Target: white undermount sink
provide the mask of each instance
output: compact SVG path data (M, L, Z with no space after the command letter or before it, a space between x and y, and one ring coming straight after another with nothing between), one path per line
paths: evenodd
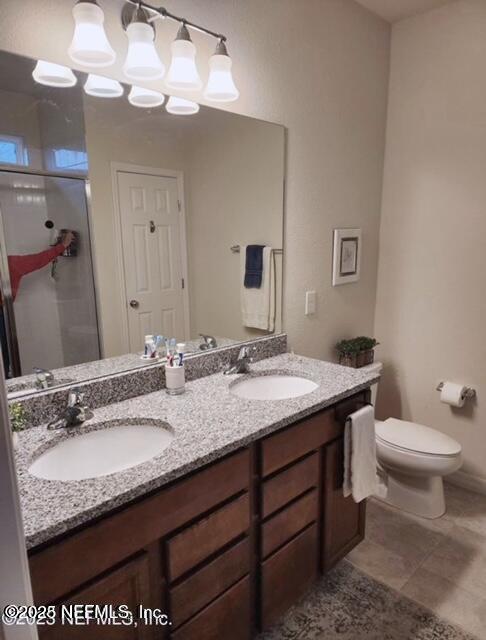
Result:
M122 471L147 461L155 457L168 447L174 435L167 427L150 424L117 424L65 439L43 453L29 466L29 472L39 478L62 481L79 480L98 477Z
M311 380L296 375L284 374L272 374L270 375L253 376L234 383L230 388L231 393L241 398L253 400L279 400L295 398L308 394L318 388L318 384Z

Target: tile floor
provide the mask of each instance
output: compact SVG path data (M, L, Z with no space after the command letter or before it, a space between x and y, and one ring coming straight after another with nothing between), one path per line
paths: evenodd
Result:
M486 640L486 497L447 484L446 489L447 512L441 519L428 520L401 512L375 499L368 502L366 539L348 555L348 559L358 568L377 580L397 590L452 623L460 626L466 631L482 640Z

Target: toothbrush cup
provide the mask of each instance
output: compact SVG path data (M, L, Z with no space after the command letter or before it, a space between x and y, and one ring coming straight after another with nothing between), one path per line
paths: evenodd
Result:
M185 369L184 365L178 366L171 366L165 365L166 392L170 395L179 395L185 392Z

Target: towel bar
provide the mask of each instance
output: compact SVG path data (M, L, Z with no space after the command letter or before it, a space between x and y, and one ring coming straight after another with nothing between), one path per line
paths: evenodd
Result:
M234 245L230 247L230 250L234 253L240 253L240 245ZM272 249L273 253L277 254L281 254L283 253L283 249Z
M346 406L340 407L336 407L335 412L335 417L338 423L344 426L351 414L359 409L369 405L373 406L370 401L360 400L354 400L353 403L354 404L353 411L349 412L348 408Z

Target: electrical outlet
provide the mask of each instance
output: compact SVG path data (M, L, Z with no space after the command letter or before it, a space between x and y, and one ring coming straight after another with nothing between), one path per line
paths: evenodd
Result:
M305 315L311 315L315 313L316 313L316 292L314 291L308 291L306 292L305 303Z

